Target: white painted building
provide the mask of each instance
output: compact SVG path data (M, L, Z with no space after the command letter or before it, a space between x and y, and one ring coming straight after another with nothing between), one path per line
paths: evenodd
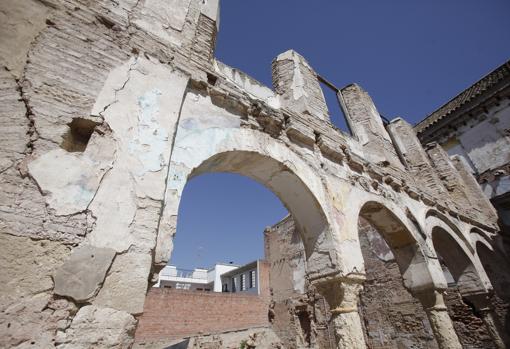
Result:
M232 270L221 275L221 288L222 292L243 293L260 294L260 264L261 260L257 260Z
M168 288L197 291L247 293L260 294L260 284L259 279L260 261L257 260L242 266L220 263L209 269L197 268L193 270L180 269L175 266L169 265L161 270L158 281L153 287Z
M191 270L181 269L171 265L167 266L161 270L157 284L154 287L170 288L188 290L201 291L208 291L221 292L222 290L220 275L240 267L236 265L219 263L210 269L198 268Z

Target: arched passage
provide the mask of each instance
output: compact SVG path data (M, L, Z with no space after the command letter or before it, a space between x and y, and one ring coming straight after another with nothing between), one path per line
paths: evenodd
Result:
M327 215L327 202L321 180L316 171L310 167L300 156L281 143L266 135L252 130L232 128L221 129L214 127L201 129L197 121L184 119L181 123L175 143L168 179L164 212L158 237L158 244L161 261L166 261L172 249L172 237L177 225L179 205L184 188L191 179L203 175L214 173L230 173L244 176L257 181L276 195L288 210L294 220L299 238L303 242L308 270L334 270L335 255L332 244L327 242L330 238L331 223ZM218 120L213 118L210 123Z
M462 295L478 294L487 292L487 278L480 275L481 271L477 268L476 261L471 251L472 247L461 232L456 229L452 229L451 224L435 215L429 215L427 218L427 225L432 238L432 242L435 250L450 272Z
M253 179L265 186L278 196L294 218L304 244L307 257L311 256L321 234L325 232L328 226L326 217L317 200L300 178L286 165L268 156L256 152L238 151L230 151L214 155L205 161L197 168L192 171L189 178L204 173L224 172L240 174Z
M315 172L296 154L279 142L262 133L246 129L228 128L224 129L214 128L197 129L191 130L186 128L189 124L181 122L184 126L178 131L168 179L164 211L158 234L158 240L156 252L156 262L167 263L172 249L172 238L176 227L179 204L183 189L188 180L201 174L218 172L235 173L251 178L260 183L273 192L282 202L294 219L305 248L308 270L312 272L334 270L337 256L332 248L331 239L331 224L325 208L325 195L321 180Z
M433 289L437 286L441 287L441 281L432 275L427 263L426 258L418 242L409 229L396 214L380 203L373 201L369 201L363 205L358 216L368 221L381 235L384 239L394 255L402 275L404 284L407 289L413 292L420 292L423 290Z
M385 340L369 338L369 342L374 346L391 344L396 345L404 340L410 345L418 344L431 335L428 329L430 327L440 348L461 348L443 301L442 293L447 286L437 262L429 257L424 251L424 242L420 235L419 228L414 225L417 221L410 218L397 208L390 209L379 202L369 201L362 206L359 215L359 231L368 282L362 295L362 301L366 294L366 302L362 302L362 310L367 325L367 336L371 337L374 330L373 323L377 323L376 327L382 337L384 333L395 333ZM385 241L366 245L367 238L362 234L371 233L375 230ZM386 314L376 319L371 319L370 314L374 312ZM371 301L377 293L383 305ZM413 312L411 318L402 315L409 311ZM397 263L400 274L394 268ZM372 256L376 254L379 260ZM412 297L418 298L419 303ZM377 240L372 237L372 242Z
M455 225L445 218L433 213L427 216L427 226L435 250L455 282L449 289L450 296L448 302L449 311L460 315L463 311L465 316L456 316L455 327L460 334L464 345L494 345L498 348L505 348L491 310L488 305L488 301L492 288L473 246Z

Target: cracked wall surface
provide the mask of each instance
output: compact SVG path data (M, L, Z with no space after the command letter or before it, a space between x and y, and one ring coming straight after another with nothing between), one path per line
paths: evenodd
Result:
M345 135L331 125L316 71L295 50L280 54L273 64L274 91L213 57L219 25L219 1L210 0L122 0L118 1L52 0L10 0L0 3L0 161L0 232L2 255L7 256L0 302L0 346L22 348L31 345L63 348L130 347L152 276L169 260L177 224L180 197L189 178L205 173L223 171L249 176L275 192L293 216L304 251L305 275L294 275L320 290L333 313L331 341L338 345L364 343L359 316L353 311L365 272L357 226L359 213L363 210L387 232L386 239L393 242L405 285L414 292L439 294L447 288L432 240L435 218L442 222L444 234L450 234L465 254L477 279L476 297L493 290L476 252L475 244L480 241L490 246L498 235L494 214L488 204L475 199L479 193L469 173L435 150L417 148L416 135L407 130L406 142L398 141L399 129L385 126L368 94L355 84L339 90L354 135ZM422 167L427 173L421 180L408 171ZM405 228L395 229L395 221Z

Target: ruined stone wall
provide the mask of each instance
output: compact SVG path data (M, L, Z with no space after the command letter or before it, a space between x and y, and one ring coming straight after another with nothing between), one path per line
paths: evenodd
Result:
M150 271L168 164L169 152L176 118L187 82L181 75L180 97L168 92L180 88L168 86L168 79L180 75L165 64L187 62L194 46L193 57L211 58L213 44L195 45L203 33L197 27L200 15L206 10L196 0L174 0L171 5L160 1L83 1L77 0L21 1L7 0L0 3L0 178L0 253L2 261L0 308L0 346L7 348L28 345L39 348L105 346L126 347L130 345L136 324L134 315L142 312ZM161 110L160 125L146 125L153 128L165 127L168 133L160 136L154 145L167 159L154 167L149 163L154 159L160 163L159 153L147 154L143 148L146 134L138 126L147 122L137 110L146 108L145 118L152 119L150 102L159 97L169 102ZM164 86L153 85L153 94L132 95L134 89L144 89L143 77L152 82L160 79ZM123 65L113 86L102 89L111 71ZM123 95L130 103L113 106ZM116 108L121 123L116 123L112 114ZM99 94L106 98L96 105ZM126 129L135 131L128 136Z
M507 341L509 340L508 336L510 336L510 275L508 267L510 263L505 255L499 251L493 252L486 246L480 243L477 243L477 250L483 265L494 287L494 293L491 298L493 307L497 316L497 321L502 333L507 333Z
M0 346L10 348L29 346L45 348L130 347L151 278L171 257L180 199L187 181L198 174L218 171L242 174L258 181L274 192L293 215L306 251L306 276L325 296L333 309L346 307L350 312L332 311L335 325L334 336L323 336L336 345L364 346L359 316L355 310L359 283L363 278L363 260L356 231L359 209L369 202L378 203L372 213L383 220L385 215L408 227L398 231L406 240L418 240L405 281L436 294L445 286L434 252L423 238L431 234L428 211L438 212L460 232L459 240L479 275L478 291L486 295L491 289L475 254L469 249L471 228L483 231L483 239L492 241L498 236L494 219L473 201L461 201L464 183L459 175L441 179L444 185L452 178L458 181L454 190L438 198L421 189L421 183L408 173L368 94L355 84L343 89L345 105L354 134L350 137L341 133L329 123L323 95L311 65L293 50L279 56L273 66L276 93L242 73L213 60L219 13L217 0L5 0L0 2L0 179L0 256L5 259L0 281L2 285L0 301ZM296 314L300 327L320 332L326 321L317 319L317 300L312 294ZM439 319L452 342L456 341L444 316ZM321 335L310 335L310 342L320 341ZM456 172L448 158L441 162Z
M462 343L465 348L482 349L496 348L484 325L481 315L477 312L469 301L462 297L457 287L451 286L446 293L445 302L448 308L450 316L453 321L454 327Z
M218 333L241 330L246 328L268 326L268 302L267 298L251 295L245 295L226 293L188 291L157 288L153 288L148 293L145 303L144 312L139 321L135 336L135 342L139 344L157 342L168 343L175 339L212 333Z
M359 225L360 242L364 260L367 278L364 284L364 288L361 294L360 310L364 323L368 344L372 349L395 348L438 348L426 314L420 302L416 299L404 288L401 275L398 266L395 262L393 254L380 234L365 220L361 217Z
M359 226L360 242L365 264L366 278L360 297L360 306L359 311L362 318L368 347L374 349L401 348L438 348L427 316L420 302L405 289L399 268L389 247L379 232L364 219L360 218ZM266 246L278 246L276 251L274 247L266 248L267 257L271 264L271 289L273 296L273 318L271 322L273 329L283 342L292 347L307 345L305 338L312 337L311 348L329 348L328 331L330 317L329 308L320 305L325 304L323 298L296 275L304 275L305 264L294 262L304 258L304 251L291 217L287 218L266 231ZM462 296L456 287L452 286L447 291L445 300L456 331L464 347L474 349L495 348L480 316ZM310 322L309 326L303 327L299 319L302 312L306 312ZM499 314L499 301L493 302ZM312 331L307 333L309 327Z
M293 219L289 216L265 232L265 257L270 267L270 290L271 294L270 317L271 327L286 347L291 348L311 347L316 348L334 348L332 339L334 336L329 325L330 318L329 309L326 301L308 285L305 276L305 256L301 239L295 228Z

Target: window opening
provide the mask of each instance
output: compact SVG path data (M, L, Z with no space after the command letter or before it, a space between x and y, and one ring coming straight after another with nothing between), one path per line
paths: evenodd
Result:
M346 116L346 110L342 100L341 99L341 91L331 83L326 80L320 76L317 76L322 89L326 103L329 113L330 119L332 124L346 134L352 136L352 132Z
M246 290L246 276L245 274L241 274L240 277L240 290L242 291Z
M250 288L255 288L256 286L256 277L255 279L256 274L255 270L251 270L249 276L250 274L250 280L249 278L250 284Z

